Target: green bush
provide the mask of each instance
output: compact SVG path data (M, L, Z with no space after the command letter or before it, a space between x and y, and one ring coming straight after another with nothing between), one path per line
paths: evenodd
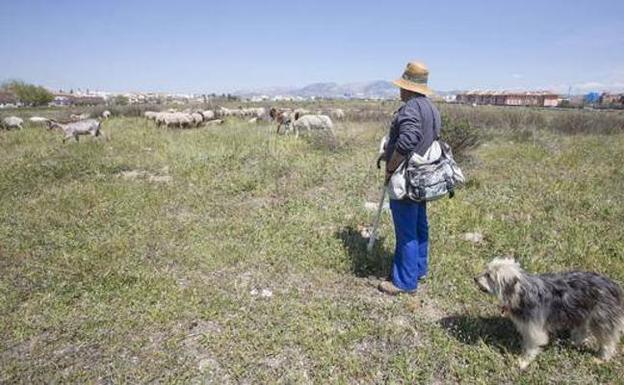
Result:
M3 84L2 89L14 94L21 103L30 106L39 106L46 105L52 101L55 97L50 92L43 87L25 83L25 82L17 80L12 80Z
M478 146L484 135L483 131L470 124L469 120L463 119L456 119L450 116L442 115L442 139L450 145L453 151L453 154L460 157L465 156L468 151Z
M555 131L566 134L595 133L593 134L611 134L624 131L624 114L617 112L595 111L567 111L564 113L560 113L551 120L550 128Z

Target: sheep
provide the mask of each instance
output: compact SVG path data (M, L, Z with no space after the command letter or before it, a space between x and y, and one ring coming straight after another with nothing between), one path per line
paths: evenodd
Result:
M28 119L31 125L36 126L42 126L46 124L49 120L49 119L42 117L37 116L33 116Z
M214 119L215 117L215 112L210 110L199 111L202 114L203 118L204 121L208 121Z
M16 128L21 130L23 127L23 119L14 116L10 116L5 118L2 120L2 125L5 129L9 129Z
M258 118L260 119L265 117L266 113L266 109L262 107L257 107L259 108L248 108L240 109L239 113L246 117L252 117Z
M300 132L306 131L317 130L333 130L333 123L330 117L326 115L305 115L295 120L290 120L287 124L288 129L287 132L291 130L295 132L295 136L298 137Z
M108 110L106 110L102 112L101 116L103 119L107 119L111 116L111 112Z
M175 127L184 128L189 127L193 125L198 125L197 121L199 120L199 122L203 121L203 117L199 114L194 115L181 112L175 112L173 113L165 112L155 114L155 121L159 127L163 124L168 127Z
M303 116L308 115L312 114L311 113L309 110L301 108L298 108L293 111L294 115L294 119L296 120Z
M169 113L160 112L155 113L153 120L154 119L158 127L165 123L165 118L168 114Z
M160 114L159 112L149 111L145 111L144 114L145 118L149 119L150 120L156 120L156 116L157 118L158 114Z
M229 109L224 107L219 107L216 111L216 116L219 117L228 117L233 115L234 110Z
M234 110L230 110L231 116L237 117L241 118L245 116L245 114L243 110L241 109L232 109Z
M259 119L263 119L266 120L267 113L266 108L262 107L259 107L254 109L254 116Z
M204 119L202 114L199 112L194 112L189 115L191 117L193 125L194 123L195 127L197 127L202 123Z
M85 120L90 118L90 114L88 113L84 113L80 114L72 114L70 115L70 119L74 121L78 121Z
M65 143L68 138L74 138L78 143L80 135L90 135L97 137L104 134L101 128L101 122L95 119L89 119L65 124L59 123L53 120L48 120L48 129L52 130L55 128L62 130L64 134L63 143Z
M30 117L29 120L32 123L47 123L47 122L49 119L42 117L36 116L32 116L34 117Z
M342 109L338 108L337 108L330 110L330 115L333 119L340 120L345 118L345 113Z
M205 122L205 125L220 125L224 123L224 120L220 119L216 119L212 120Z
M194 124L194 120L192 116L190 114L180 113L175 113L175 119L177 119L177 123L178 127L182 128L186 128L190 127Z

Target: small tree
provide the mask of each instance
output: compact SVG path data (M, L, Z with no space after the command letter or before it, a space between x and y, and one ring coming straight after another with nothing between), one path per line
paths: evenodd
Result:
M129 104L129 100L126 96L122 95L116 95L112 100L112 104L115 105L121 106L125 106Z
M17 80L12 80L3 84L2 88L7 91L13 93L20 102L27 105L38 106L45 105L51 102L54 98L53 94L43 87L30 84Z

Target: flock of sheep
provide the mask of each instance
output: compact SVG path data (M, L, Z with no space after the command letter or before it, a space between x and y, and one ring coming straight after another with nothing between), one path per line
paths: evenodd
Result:
M305 109L272 108L268 110L264 107L231 109L223 107L219 107L214 110L186 110L181 112L174 110L169 110L161 112L149 111L144 112L145 119L153 120L159 127L164 126L174 128L185 128L198 127L202 125L218 125L224 123L225 118L234 117L246 119L248 123L255 123L263 121L277 123L277 134L283 126L285 133L294 133L297 137L302 132L318 130L333 130L333 123L332 118L337 120L344 119L345 115L344 111L338 108L332 109L325 114L320 111L314 113ZM36 116L29 118L30 124L45 124L50 129L57 129L64 134L63 142L72 138L78 141L79 135L90 135L95 137L103 135L101 127L101 121L107 119L112 115L107 109L97 119L93 119L88 113L70 115L71 122L61 123L52 119ZM8 129L23 129L24 119L14 116L2 118L1 127Z
M35 116L29 118L30 124L46 124L49 130L57 129L64 134L63 142L71 138L79 141L78 137L82 135L90 135L96 137L104 134L101 129L101 120L97 119L92 119L89 114L84 113L79 115L74 114L70 115L71 122L65 123L56 122L56 120L43 117ZM14 116L8 116L1 120L1 127L8 130L13 129L23 129L24 119ZM110 111L106 110L101 115L101 119L108 119L111 115Z
M280 109L272 108L268 110L264 107L231 109L219 106L216 110L186 110L181 112L174 110L170 110L162 112L147 111L143 114L147 119L155 121L158 126L185 128L198 127L203 124L207 125L222 124L225 118L232 117L247 119L247 123L255 123L263 121L273 121L277 123L277 134L283 126L286 133L292 132L297 136L302 132L316 130L333 130L332 116L336 120L344 119L345 115L344 111L338 108L330 110L328 115L320 113L316 113L303 109Z

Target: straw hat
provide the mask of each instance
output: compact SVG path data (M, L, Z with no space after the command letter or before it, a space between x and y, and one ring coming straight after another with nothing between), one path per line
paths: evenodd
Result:
M417 62L409 62L407 65L402 77L394 81L393 84L401 88L411 91L426 95L430 95L434 92L427 85L429 71L423 63Z

